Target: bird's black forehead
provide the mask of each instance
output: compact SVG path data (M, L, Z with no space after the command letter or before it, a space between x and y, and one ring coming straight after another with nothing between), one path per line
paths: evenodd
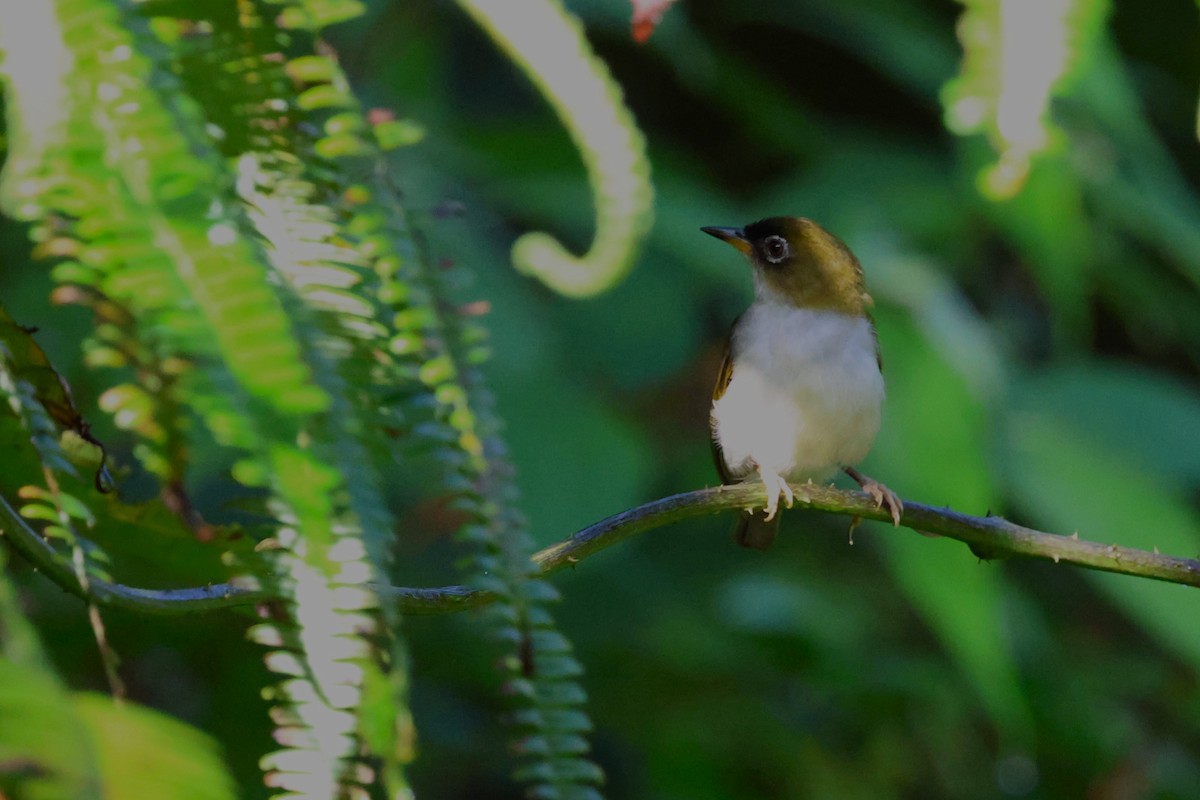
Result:
M744 227L744 234L747 240L754 242L762 241L768 237L775 235L787 237L789 231L795 227L795 219L788 217L770 217L755 222Z

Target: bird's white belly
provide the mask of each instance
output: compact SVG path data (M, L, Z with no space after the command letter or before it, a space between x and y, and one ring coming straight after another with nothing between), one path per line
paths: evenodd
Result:
M879 430L884 387L877 361L874 335L868 319L827 311L816 311L780 305L753 308L740 322L733 338L733 377L723 396L714 403L711 422L730 472L736 478L746 477L762 465L793 481L826 480L840 468L860 461L868 453Z

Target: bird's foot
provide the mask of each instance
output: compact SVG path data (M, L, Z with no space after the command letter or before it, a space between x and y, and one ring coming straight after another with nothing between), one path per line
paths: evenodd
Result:
M778 510L779 498L783 497L785 506L790 509L794 503L794 494L789 484L775 470L760 465L758 469L762 481L767 489L767 500L765 522L773 519Z
M852 468L846 468L847 474L859 483L863 491L874 499L877 508L886 508L890 515L895 526L899 528L901 516L903 512L903 500L886 486Z

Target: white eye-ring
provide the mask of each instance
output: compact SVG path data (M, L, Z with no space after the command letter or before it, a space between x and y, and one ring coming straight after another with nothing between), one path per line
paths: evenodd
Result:
M790 250L787 240L783 237L778 235L773 235L766 238L763 243L763 250L767 261L773 264L778 264L784 260L789 256Z

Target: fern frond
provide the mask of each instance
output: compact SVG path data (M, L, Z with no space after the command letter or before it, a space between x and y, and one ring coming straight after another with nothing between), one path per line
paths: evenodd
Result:
M288 247L289 239L264 244L235 192L236 174L208 139L205 112L163 69L166 52L146 35L145 27L106 2L62 0L55 5L62 39L74 60L65 80L71 101L65 134L55 139L63 161L17 189L21 207L38 225L42 238L65 243L56 252L78 259L70 280L127 310L136 322L136 338L165 360L182 362L181 391L215 439L241 451L234 477L247 486L268 489L279 525L273 562L280 572L281 617L277 639L296 644L270 657L272 665L296 664L296 671L276 689L281 705L299 723L280 734L288 749L272 761L270 781L287 795L327 799L377 781L364 778L363 741L357 729L364 688L387 659L376 656L375 642L382 632L376 587L383 569L379 546L365 547L364 541L383 542L392 525L375 476L364 471L360 427L327 347L333 343L291 285L281 282L267 250ZM139 398L128 390L112 406L136 413ZM146 415L130 418L152 442L156 434ZM234 28L253 14L256 3L240 2ZM231 91L225 101L252 100Z
M1108 0L1048 0L1036 3L1011 2L1004 0L960 0L965 8L957 27L964 54L960 75L946 85L942 93L947 128L960 134L985 133L999 159L979 175L980 191L994 199L1010 198L1020 192L1035 156L1051 147L1058 130L1046 119L1051 99L1067 91L1074 76L1081 74L1097 44L1109 6Z
M517 269L532 274L558 292L572 297L587 297L609 289L628 274L642 240L649 231L653 220L653 193L645 142L622 98L621 89L587 43L581 24L558 0L458 0L460 4L526 74L556 111L584 160L596 210L596 229L591 249L581 257L575 257L550 235L540 232L525 234L513 245L512 260Z
M527 784L527 796L540 800L594 800L602 795L595 787L604 781L603 771L586 756L591 749L586 737L593 727L584 709L586 694L578 682L584 671L565 636L558 632L546 604L559 600L557 590L540 578L530 557L534 549L525 518L517 508L518 495L494 408L494 401L478 366L484 337L472 321L460 317L453 333L465 380L485 444L486 472L476 477L478 494L464 494L459 505L472 517L460 534L476 548L471 577L474 585L494 591L500 599L488 609L494 634L507 651L500 663L506 693L516 705L510 719L518 737L513 747L524 763L516 772L517 779Z
M517 771L518 779L529 784L530 797L594 798L604 774L586 756L589 749L585 735L592 726L582 706L586 696L577 681L583 671L544 605L558 599L557 591L538 578L530 557L534 549L524 519L491 395L481 369L487 358L486 332L473 319L459 312L452 287L462 282L452 270L436 267L410 225L407 213L379 168L363 176L352 192L359 215L354 229L364 255L385 281L375 287L377 301L391 305L391 352L401 363L410 363L421 387L410 405L425 397L436 412L433 420L410 431L411 437L437 452L446 488L457 495L454 505L469 518L458 535L473 548L468 578L475 586L495 592L499 599L488 611L492 631L506 653L500 661L503 687L517 709L511 717L519 738L515 747L527 764Z
M318 145L305 134L306 110L292 89L279 48L287 38L253 3L242 2L236 24L216 20L210 40L191 49L190 58L223 65L222 105L204 108L210 122L228 133L224 147L236 170L236 188L254 232L262 239L268 262L286 290L284 301L314 381L330 400L330 409L304 429L319 459L289 468L307 473L309 485L323 464L332 468L318 481L332 502L315 510L296 498L281 497L277 514L296 523L279 531L273 563L287 602L286 615L254 633L263 641L293 644L268 656L268 665L288 676L273 693L289 722L278 730L286 749L266 759L269 783L299 795L317 797L331 782L362 783L362 769L383 774L372 781L395 793L405 787L399 765L407 756L411 734L405 695L405 656L394 633L400 618L365 587L379 582L389 563L393 522L363 443L370 438L365 416L376 405L349 388L362 383L357 372L382 334L375 307L351 290L371 275L345 243L335 208L328 205L340 176L321 162ZM345 767L339 775L312 771L313 749L323 738ZM390 733L361 726L363 692L373 695L371 714L391 719ZM276 482L287 464L272 464ZM333 521L330 527L313 527L317 520ZM380 642L381 651L363 645ZM389 683L395 691L378 690Z
M279 599L250 634L269 648L267 663L282 679L270 689L280 751L263 760L268 782L282 797L329 798L405 790L400 767L410 751L404 653L395 634L399 616L375 592L388 570L393 520L367 445L381 427L396 428L405 447L429 449L443 469L443 483L469 517L462 537L475 543L476 581L501 595L491 626L507 651L503 664L525 763L519 773L534 797L594 798L601 773L589 760L579 666L545 606L557 594L534 576L530 546L489 393L479 368L486 355L482 329L459 316L447 276L428 259L384 173L381 136L395 141L395 129L371 125L337 65L312 36L360 8L349 0L236 0L230 3L146 2L147 25L102 0L55 0L49 22L68 57L59 81L65 103L61 114L20 116L22 169L2 187L7 208L34 223L39 255L55 258L60 300L83 301L100 322L89 349L89 365L127 370L133 377L104 394L103 406L139 438L142 462L168 486L184 482L187 450L207 435L238 459L232 477L248 489L265 491L274 529L263 547L268 567L243 565ZM5 73L20 108L33 107L33 82ZM623 269L628 252L607 251L604 281ZM640 222L626 219L621 249ZM21 63L37 67L36 52Z
M502 600L493 607L492 625L507 651L502 667L507 688L530 686L529 692L512 692L520 740L528 757L518 777L530 784L530 795L581 798L598 796L593 787L603 776L586 757L589 721L580 708L585 696L576 679L583 672L543 604L558 597L551 587L533 576L532 544L516 505L517 497L493 405L480 368L486 357L486 336L480 327L459 314L450 285L455 275L434 266L411 227L405 209L385 177L379 144L335 61L307 60L289 71L308 79L305 94L313 93L338 111L320 127L328 135L314 144L318 151L340 154L333 159L344 175L356 176L352 183L339 187L350 240L357 244L357 258L342 256L343 265L369 265L374 275L359 273L358 293L390 311L377 317L386 328L388 347L374 352L376 362L385 365L379 374L405 394L407 446L421 445L436 453L446 488L459 496L455 505L469 516L461 535L476 548L473 578L479 586L495 589ZM415 424L430 408L435 416Z
M41 524L41 533L46 539L59 541L68 549L75 577L85 589L91 576L107 580L106 556L80 533L79 527L87 528L94 524L94 516L79 490L86 486L60 443L61 433L75 429L87 432L87 428L75 408L65 381L56 373L32 338L15 324L4 309L0 307L0 395L6 399L13 418L0 416L0 426L15 424L25 434L41 464L41 481L22 485L17 493L22 502L18 510L22 517ZM108 681L114 695L123 696L124 687L117 671L119 659L108 641L106 629L95 603L89 605L89 617ZM78 487L74 494L63 487L63 480Z

